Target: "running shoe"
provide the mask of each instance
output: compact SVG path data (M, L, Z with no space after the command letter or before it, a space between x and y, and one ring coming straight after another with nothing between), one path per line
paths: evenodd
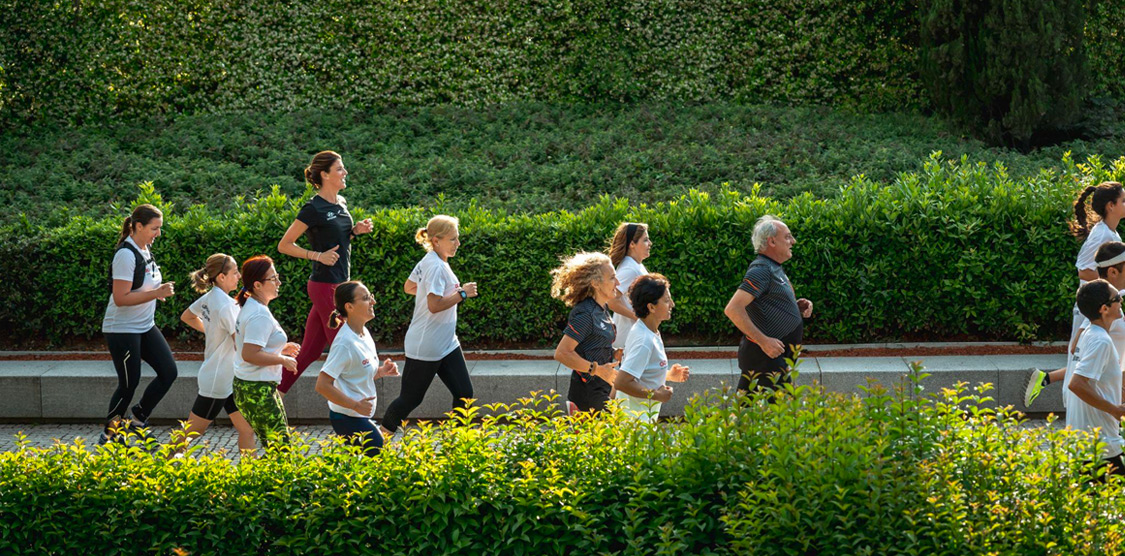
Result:
M1031 370L1028 376L1027 383L1025 390L1024 401L1025 407L1030 407L1041 393L1045 385L1045 381L1047 373L1036 368Z

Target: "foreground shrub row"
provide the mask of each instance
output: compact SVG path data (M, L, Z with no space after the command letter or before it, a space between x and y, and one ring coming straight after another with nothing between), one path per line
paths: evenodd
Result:
M917 369L911 381L889 392L875 386L862 397L833 394L808 386L792 388L774 402L713 391L691 402L681 422L646 427L612 414L596 419L559 417L554 400L536 395L473 424L474 407L438 425L421 425L372 461L333 443L311 457L305 444L233 464L218 455L198 455L168 462L166 447L149 454L137 447L92 450L78 444L0 454L0 552L7 554L64 554L91 550L106 554L313 554L375 553L396 554L905 554L1108 554L1122 551L1122 484L1090 487L1088 462L1099 450L1091 437L1052 427L1026 428L1009 411L982 409L988 398L949 391L940 399L920 398Z
M721 312L754 255L748 232L757 218L768 211L788 221L798 240L788 271L799 293L818 303L805 337L813 341L855 341L905 337L999 339L1050 338L1068 326L1075 280L1072 262L1078 246L1066 229L1076 191L1085 184L1125 177L1125 157L1108 166L1096 159L1079 166L1065 158L1065 170L1015 180L1001 167L939 161L936 155L918 174L903 174L887 188L859 177L829 201L803 195L784 203L724 190L713 196L696 192L666 203L630 206L626 200L606 198L583 211L512 215L471 206L453 213L461 218L463 246L452 263L460 278L481 283L481 298L460 308L459 335L471 348L508 342L556 342L567 308L549 297L549 272L566 253L604 248L619 221L649 222L654 245L647 268L669 275L678 308L665 333L726 341L734 331ZM14 271L0 285L0 320L14 338L98 336L107 295L103 280L122 217L98 220L79 216L61 228L38 227L26 220L0 229L8 240L0 248L0 256ZM158 308L158 323L169 334L182 329L177 316L193 299L185 277L213 252L226 252L241 260L258 253L276 254L276 242L303 201L274 192L232 213L213 213L199 205L182 212L170 207L154 253L166 277L180 283L179 293ZM410 319L412 300L402 292L402 283L423 252L413 241L414 230L444 206L368 211L353 206L356 218L373 217L376 230L353 244L353 277L367 283L378 300L372 331L381 342L401 337ZM291 334L298 337L308 308L303 284L309 271L305 261L278 256L283 292L270 308ZM138 200L163 203L150 186Z
M809 191L819 197L831 197L853 176L861 173L876 182L889 183L901 172L918 172L929 153L941 149L947 157L1004 163L1013 177L1030 177L1044 168L1060 168L1062 154L1071 150L1078 161L1094 154L1125 153L1125 127L1117 117L1104 118L1106 138L1072 142L1027 153L986 147L979 142L959 136L937 118L911 114L856 115L824 108L788 108L717 103L688 106L671 103L573 105L520 103L485 108L427 107L408 109L326 111L311 109L290 113L209 114L106 125L104 121L77 127L28 133L16 127L0 133L0 224L11 222L23 210L40 223L59 226L72 214L105 216L113 202L133 199L137 183L152 181L165 200L182 207L204 202L213 210L229 211L239 195L252 195L276 185L292 197L305 191L302 170L311 157L310 149L330 148L343 154L350 174L348 200L357 206L387 208L433 204L440 194L454 206L476 199L488 208L534 212L591 205L603 191L645 204L675 199L692 187L714 193L724 182L746 194L759 182L765 195L784 199Z

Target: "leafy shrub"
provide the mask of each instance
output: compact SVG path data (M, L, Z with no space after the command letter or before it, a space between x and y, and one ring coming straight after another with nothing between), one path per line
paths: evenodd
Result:
M785 200L807 191L829 198L857 174L888 185L902 172L918 172L931 152L939 149L949 158L1004 164L1014 179L1037 175L1044 167L1065 170L1059 159L1069 150L1077 161L1098 153L1125 153L1125 130L1113 116L1100 121L1117 136L1094 141L1075 141L1025 154L961 137L939 118L908 114L856 115L824 108L785 108L717 103L681 107L671 103L572 105L530 103L478 109L446 107L368 111L349 110L185 116L172 121L95 124L66 129L8 130L0 133L0 224L15 222L22 211L37 224L58 227L77 214L98 218L117 213L136 196L135 184L151 181L166 200L182 208L202 202L219 213L240 205L238 198L268 191L273 184L290 197L301 196L305 187L301 171L315 150L329 147L342 153L350 173L349 202L369 209L437 205L439 196L450 210L465 207L471 198L483 207L515 212L537 212L589 206L605 193L648 204L678 198L692 188L716 194L724 183L745 195L762 183L761 194Z
M569 252L604 248L617 224L625 220L648 222L654 245L647 267L670 276L677 300L676 317L666 325L667 334L726 341L734 330L721 312L754 255L748 235L756 219L769 211L788 221L798 240L794 258L786 267L800 294L817 301L817 315L806 325L809 341L872 341L888 338L929 338L1030 339L1055 336L1068 327L1075 280L1072 263L1077 247L1066 226L1075 194L1084 184L1125 177L1125 158L1107 166L1096 157L1081 166L1064 158L1064 170L1014 180L1003 167L942 160L936 154L919 173L902 175L887 187L858 176L835 199L821 200L807 194L784 202L724 189L713 195L694 191L672 202L636 205L607 197L580 212L506 213L472 205L452 212L461 219L463 245L452 264L460 279L481 282L481 299L460 307L459 336L473 347L514 342L555 343L567 309L549 296L549 271ZM107 298L102 280L122 218L100 219L79 216L63 227L47 228L23 221L0 229L9 240L0 247L0 258L19 271L0 283L0 322L15 337L97 336ZM215 213L202 206L167 211L163 234L154 250L166 278L180 283L213 252L228 252L240 260L259 253L276 254L276 242L305 199L290 198L276 191L228 213ZM449 207L366 210L353 204L354 216L374 218L374 232L353 244L353 277L366 282L379 302L372 328L380 342L401 338L409 321L413 303L400 287L423 251L413 242L413 232L431 215ZM302 285L309 269L307 261L278 256L279 271L286 284L270 308L293 337L299 336L309 304ZM157 322L170 335L185 328L175 320L194 297L184 289L159 307ZM149 185L137 201L164 203Z
M874 386L864 396L833 394L810 386L792 387L776 398L734 396L730 391L712 391L690 401L683 420L653 427L622 419L621 415L560 417L554 399L536 394L482 418L475 407L460 411L440 424L423 424L371 460L336 442L328 442L313 456L306 442L234 464L217 455L194 454L169 462L166 446L150 454L137 447L114 446L92 451L79 443L0 453L0 550L6 554L63 554L92 548L102 553L274 554L343 553L438 554L467 553L508 554L951 554L1081 554L1112 553L1120 549L1121 482L1091 488L1085 463L1098 448L1089 436L1059 429L1020 427L1013 412L983 408L988 399L953 389L937 399L919 396L917 368L909 381L889 391Z
M956 0L931 0L925 7L922 18L922 74L934 106L961 122L981 131L992 141L1002 144L1031 145L1035 136L1072 130L1077 122L1083 102L1087 97L1087 70L1084 43L1086 0L967 2Z

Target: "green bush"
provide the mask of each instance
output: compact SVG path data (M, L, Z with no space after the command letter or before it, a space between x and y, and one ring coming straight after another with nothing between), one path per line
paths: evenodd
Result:
M969 554L1107 554L1121 549L1121 482L1091 488L1086 463L1098 451L1089 436L1051 427L1023 428L1011 411L983 409L988 399L957 390L931 400L908 382L890 391L872 387L864 396L833 394L809 386L793 387L772 401L714 390L690 402L681 421L654 427L628 421L615 412L596 419L560 417L554 400L536 395L474 422L475 407L437 425L423 424L371 461L333 441L312 456L306 443L234 464L217 455L196 454L169 462L166 446L150 454L135 446L91 450L80 444L0 453L0 552L7 554L67 554L79 550L111 554L311 554L376 553L399 554Z
M817 302L816 316L808 322L806 337L813 342L924 338L1020 339L1053 338L1068 328L1075 281L1072 262L1079 244L1066 232L1073 199L1083 185L1109 179L1125 180L1125 157L1107 166L1097 158L1079 166L1064 158L1062 172L1046 171L1029 178L1013 179L1003 167L942 160L936 154L919 173L903 174L887 187L858 176L833 199L822 200L806 194L784 202L724 189L713 195L694 191L669 203L630 205L626 200L606 198L581 211L534 214L491 211L472 205L452 212L462 219L462 247L452 264L460 279L481 283L481 298L460 308L459 336L471 347L518 342L554 344L567 309L549 296L549 271L563 254L605 247L616 225L625 220L648 222L655 243L647 267L670 276L677 303L676 317L666 325L667 334L698 340L731 341L734 330L721 312L754 255L748 234L756 219L769 211L788 221L798 240L794 258L786 267L800 294ZM122 216L104 220L78 216L62 227L37 227L27 219L0 229L8 240L0 249L0 258L16 270L0 283L0 322L14 338L97 336L107 300L104 278ZM276 254L276 243L305 198L290 198L276 191L234 211L218 214L198 205L182 212L170 207L154 253L167 278L180 284L178 295L158 307L157 322L169 335L185 329L176 319L195 296L186 289L186 275L214 252L226 252L241 260L258 253ZM353 245L353 277L366 282L379 302L372 332L383 342L402 337L411 317L412 299L402 293L402 283L423 252L413 241L414 230L445 207L367 210L353 204L354 216L374 218L374 232ZM298 337L309 307L304 288L308 262L278 255L278 267L285 284L271 309L291 335ZM163 202L149 185L138 201Z
M922 13L922 35L921 72L934 107L980 132L990 140L1000 144L1027 146L1044 142L1044 137L1072 131L1076 126L1083 103L1088 96L1086 56L1084 37L1086 21L1084 0L1057 1L1053 0L1030 1L963 2L959 0L929 0Z
M995 147L961 136L938 118L904 113L857 115L825 108L784 108L723 103L683 106L670 103L573 105L527 103L478 109L446 107L386 110L202 115L133 123L93 124L68 129L7 130L0 133L0 224L14 222L23 211L38 224L58 226L77 214L99 218L122 213L117 205L133 201L136 184L151 181L166 200L182 208L201 203L221 213L239 205L238 196L267 192L273 184L292 198L304 193L302 170L316 149L329 148L342 153L350 173L348 200L369 209L435 205L440 195L452 210L474 199L483 207L515 212L539 212L592 205L604 192L647 204L675 199L694 188L716 194L724 183L746 195L762 183L761 194L784 200L808 191L819 197L831 197L856 174L887 185L903 172L918 172L931 152L939 149L949 158L1004 164L1015 179L1036 175L1044 168L1065 169L1059 161L1068 150L1080 161L1093 154L1125 153L1125 130L1115 117L1101 120L1116 136L1094 141L1075 141L1029 153Z
M872 108L918 106L920 90L914 79L912 0L886 3L820 2L615 2L604 0L405 2L386 0L297 2L209 0L139 2L132 0L58 2L3 0L0 7L0 122L101 122L105 117L215 112L446 104L483 105L519 100L577 102L664 100L696 102L729 99L745 102L794 101Z

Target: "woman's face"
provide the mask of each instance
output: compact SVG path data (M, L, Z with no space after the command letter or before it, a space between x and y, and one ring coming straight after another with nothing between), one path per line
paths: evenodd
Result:
M652 243L646 230L642 236L631 243L627 251L628 255L638 262L642 262L649 257L651 249Z
M274 266L271 265L264 279L256 284L254 293L268 301L278 297L281 283L280 278Z
M436 237L431 240L431 244L435 252L445 260L455 255L460 245L458 228L454 228L452 232L445 237Z
M149 248L155 239L161 235L162 221L162 217L155 217L149 221L148 225L134 224L131 236L135 243L142 248Z
M374 299L369 290L365 286L361 285L355 289L353 300L346 309L350 318L358 317L365 323L371 320L374 316Z
M610 263L606 263L600 267L600 277L593 285L596 292L599 297L608 301L613 299L617 294L617 288L620 283L617 278L614 269Z
M672 311L675 305L670 294L670 288L668 288L663 296L658 300L656 304L650 304L650 314L657 319L657 322L662 322L670 319Z
M1125 191L1124 189L1115 202L1107 204L1106 211L1108 217L1120 219L1125 219Z
M327 172L321 172L321 187L335 191L339 191L346 188L346 178L348 174L341 159L337 159Z
M223 292L229 292L237 288L241 275L236 262L232 259L228 259L226 266L221 274L215 278L215 283Z

